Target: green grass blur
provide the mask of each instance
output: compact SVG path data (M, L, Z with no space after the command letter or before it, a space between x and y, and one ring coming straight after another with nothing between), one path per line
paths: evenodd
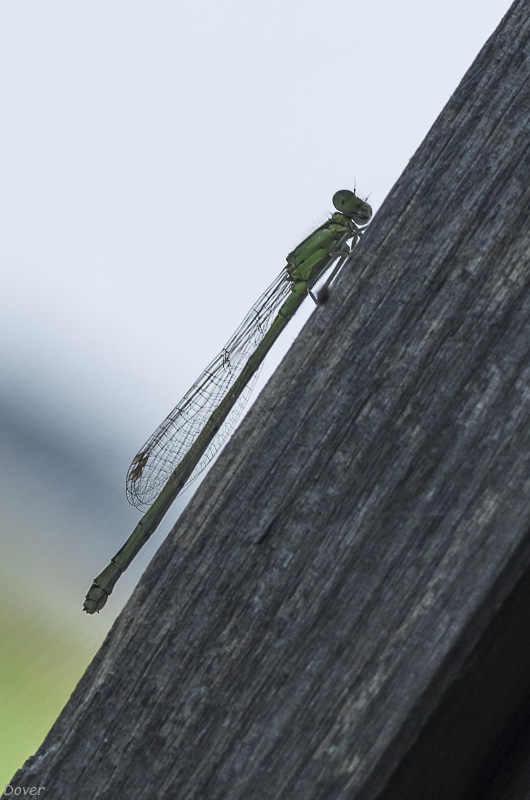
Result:
M38 619L34 614L25 616L23 612L18 615L13 614L0 620L0 640L2 644L0 662L0 784L1 791L28 757L37 750L67 701L93 655L94 650L79 642L74 634L47 626L45 618Z

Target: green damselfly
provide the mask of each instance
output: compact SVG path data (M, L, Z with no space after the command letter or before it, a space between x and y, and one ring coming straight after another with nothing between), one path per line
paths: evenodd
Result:
M296 247L288 256L286 266L253 307L219 355L211 362L181 401L153 434L133 460L127 475L127 498L140 509L148 508L125 544L95 579L86 596L83 608L90 615L103 608L118 579L153 533L177 496L208 464L231 432L242 409L249 397L259 370L267 353L309 293L315 299L312 290L321 278L334 266L324 286L323 298L351 249L356 244L372 215L372 208L349 190L340 190L333 197L335 213Z

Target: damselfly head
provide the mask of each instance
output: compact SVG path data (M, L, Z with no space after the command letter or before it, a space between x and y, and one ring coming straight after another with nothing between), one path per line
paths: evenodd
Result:
M359 198L350 190L344 189L336 192L333 197L333 204L338 211L347 216L359 225L364 225L368 224L372 216L372 210L371 206Z

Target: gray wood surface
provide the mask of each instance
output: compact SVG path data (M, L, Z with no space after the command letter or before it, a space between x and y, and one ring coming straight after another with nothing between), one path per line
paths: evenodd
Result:
M46 785L46 798L145 797L215 800L420 799L472 797L486 791L522 725L529 692L530 524L530 72L530 13L528 0L517 0L464 78L371 225L338 282L328 304L315 313L156 556L39 752L15 775L13 786ZM348 150L347 131L342 131L340 146Z

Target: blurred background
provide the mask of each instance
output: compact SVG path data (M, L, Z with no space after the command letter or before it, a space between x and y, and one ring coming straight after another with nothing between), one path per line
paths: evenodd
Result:
M285 255L332 211L331 197L338 188L354 188L377 209L478 53L509 7L511 0L408 0L367 3L339 0L330 7L314 0L195 2L93 0L90 4L31 0L0 4L0 305L0 468L1 536L0 787L41 743L145 567L190 496L190 491L174 505L161 529L120 582L102 614L90 617L81 612L83 598L92 580L128 536L140 516L125 500L124 477L132 457L229 337L253 303L285 265ZM274 350L259 382L262 386L312 310L308 303Z

